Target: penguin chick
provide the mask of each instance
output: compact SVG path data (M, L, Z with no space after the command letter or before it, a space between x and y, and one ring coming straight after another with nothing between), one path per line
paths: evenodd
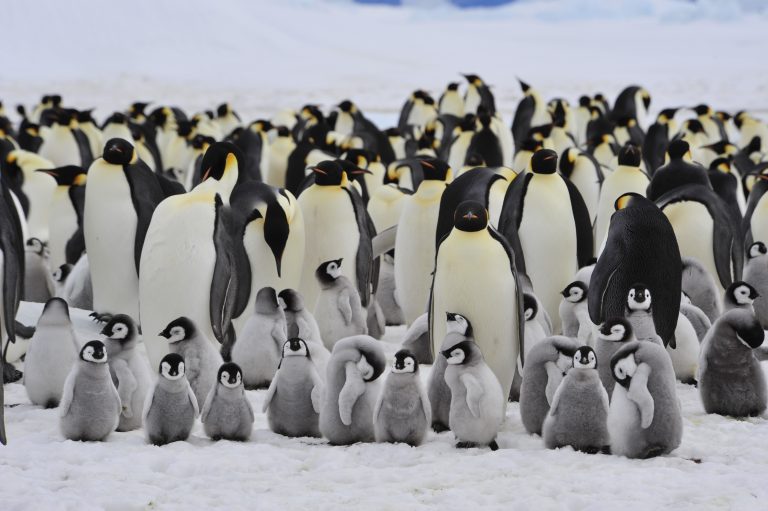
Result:
M543 439L547 448L553 449L570 445L576 450L591 453L604 452L609 448L610 442L607 427L607 416L609 408L609 398L598 374L596 353L591 347L583 346L576 351L573 360L573 367L565 377L555 393L549 412L543 424Z
M59 409L61 432L66 439L80 441L103 441L118 425L121 406L120 398L109 374L106 348L102 342L94 340L86 343L80 351L79 360L66 379Z
M407 330L403 341L400 347L411 352L419 364L432 364L435 362L433 358L429 336L429 313L424 313L413 322Z
M267 392L262 410L267 414L269 427L275 433L290 437L320 437L319 418L321 407L322 381L312 360L308 344L301 338L293 338L285 342L282 348L282 357L277 371Z
M428 397L420 379L418 362L412 353L406 350L399 350L395 355L394 362L390 373L385 380L383 388L375 407L373 417L376 442L400 442L415 446L420 445L424 439L431 421L431 411Z
M658 344L662 345L662 340L657 334L652 311L652 299L650 290L643 283L636 283L631 286L628 292L625 308L625 315L632 326L632 330L637 340L654 342Z
M180 317L169 323L159 335L169 340L169 352L181 355L184 361L184 373L197 399L197 403L204 402L207 395L216 383L217 372L223 361L220 355L211 342L200 333L192 321L186 317Z
M755 356L754 350L760 347L764 340L764 331L751 310L731 309L723 314L713 325L702 344L699 364L698 387L705 412L737 417L758 416L766 410L766 381L761 365Z
M735 281L726 290L724 296L724 312L737 308L748 310L753 310L753 303L760 295L753 286L743 281Z
M24 278L24 289L23 300L38 303L45 303L53 296L55 291L53 281L47 268L46 248L42 241L36 238L31 238L26 241L25 253Z
M271 287L264 287L257 292L254 312L248 320L232 349L232 360L242 368L245 386L248 390L267 388L275 374L280 358L280 350L287 339L286 322L285 314L279 304L275 290Z
M170 353L163 358L159 367L159 376L152 390L148 395L143 411L143 419L146 436L148 442L155 445L163 445L173 442L186 440L189 436L199 411L196 397L185 375L185 366L184 359L180 354Z
M702 342L707 333L711 327L711 322L701 309L692 304L688 298L684 293L681 293L681 297L680 314L684 315L691 324L695 331L699 342Z
M611 450L613 454L634 458L644 459L669 453L680 445L683 429L681 409L675 388L675 375L670 358L662 346L655 343L634 341L620 348L611 359L611 370L616 381L608 414L608 429L611 440Z
M563 296L559 308L559 314L561 318L563 335L567 337L576 338L584 344L592 346L594 342L592 329L593 325L589 317L587 297L588 291L588 286L582 280L576 280L568 285L561 293Z
M367 334L367 311L363 309L357 289L347 277L341 274L342 258L322 263L317 269L315 275L321 289L314 312L314 316L317 320L323 342L328 349L332 350L336 342L340 339L356 335Z
M747 251L747 257L743 273L743 280L753 286L759 295L754 301L753 305L757 317L764 329L768 327L768 249L763 242L757 241L751 245Z
M250 438L254 421L254 414L251 406L245 394L241 368L233 362L223 363L218 372L218 382L209 393L201 413L201 419L204 431L212 440L219 440L246 441Z
M615 383L611 367L610 362L615 352L625 345L626 343L636 341L631 324L624 318L608 318L601 326L598 331L598 339L596 345L596 352L598 373L609 398L612 394Z
M531 349L525 362L520 395L520 412L523 425L530 434L541 434L543 422L549 410L551 402L557 389L566 373L571 369L573 357L579 346L578 342L574 339L562 336L552 336L543 340Z
M32 404L48 408L57 407L62 397L62 390L66 379L76 361L80 347L71 323L67 304L62 298L51 298L45 305L26 352L23 381L27 394Z
M432 414L432 429L438 433L448 430L449 426L451 395L451 391L445 380L445 371L447 367L447 358L438 355L435 359L428 381L428 397ZM459 313L446 312L446 335L441 346L440 352L466 340L474 340L472 326L468 319Z
M319 419L320 431L332 445L346 445L358 442L370 442L374 440L373 413L380 385L378 379L385 367L386 358L379 342L367 335L359 335L342 339L335 344L327 368L324 397Z
M152 384L149 364L145 354L136 349L139 343L137 325L128 315L119 314L112 317L102 330L101 335L105 336L104 342L107 348L109 368L112 380L116 387L122 403L118 431L130 431L141 427L143 406Z
M295 336L305 341L310 353L310 357L317 368L318 374L324 379L327 362L330 357L330 352L323 343L318 324L311 312L306 308L304 298L298 291L291 289L284 289L277 295L286 318L287 332L291 332L294 326L297 332Z
M506 395L494 373L485 362L481 350L474 341L464 340L441 352L448 365L445 371L445 380L451 392L451 399L449 425L458 442L456 447L463 448L488 445L492 450L497 450L498 446L495 440L504 418Z
M509 400L513 402L519 401L520 387L522 380L522 361L533 346L551 334L547 332L541 322L537 319L540 313L546 313L539 307L539 303L534 295L528 293L524 293L523 300L523 314L525 319L524 332L524 346L523 353L518 355L515 373L509 397Z

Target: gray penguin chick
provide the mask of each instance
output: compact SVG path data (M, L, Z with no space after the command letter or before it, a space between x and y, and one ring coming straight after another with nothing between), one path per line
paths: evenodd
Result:
M42 241L36 238L30 238L26 241L25 254L25 261L24 272L25 270L23 300L38 303L45 303L54 295L55 291L54 284L48 269L45 253L45 246Z
M199 411L196 397L185 375L185 364L182 356L175 353L169 353L162 359L159 369L159 376L152 390L148 395L143 410L143 419L146 436L148 442L155 445L163 445L173 442L186 440L190 434Z
M335 344L327 368L324 396L319 419L320 432L334 445L346 445L358 442L374 442L373 413L379 389L379 376L383 373L386 363L386 358L379 342L366 334L344 338Z
M221 366L218 373L218 381L209 394L201 412L201 419L205 434L214 440L247 441L251 436L254 420L253 410L246 396L242 378L242 372L239 366L231 361Z
M269 427L275 433L290 437L320 437L319 418L322 401L322 381L312 360L308 345L302 338L291 338L282 347L282 358L264 401L263 410L267 415Z
M520 396L520 412L523 425L529 433L540 435L544 419L549 411L550 405L556 391L566 373L571 369L574 355L579 346L578 342L574 339L562 336L551 336L537 343L530 351L524 365Z
M723 314L714 324L702 344L699 362L698 385L700 396L706 412L737 417L758 416L766 410L766 383L763 370L754 353L755 349L761 346L764 340L764 332L752 310L732 309Z
M597 372L597 358L593 348L583 345L575 353L573 363L573 367L565 377L555 393L549 412L543 424L543 439L547 448L552 449L571 445L575 450L589 453L608 452L610 442L607 427L607 416L609 408L609 398Z
M59 410L61 432L66 439L78 441L102 441L117 428L121 408L120 397L111 379L107 363L107 353L104 344L99 341L88 341L80 351L79 361L72 369L65 383Z
M28 397L33 404L47 408L59 406L65 381L77 359L80 347L70 320L68 307L65 301L60 298L52 298L46 303L26 352L23 381Z
M291 332L295 329L296 334L290 336L304 340L309 350L310 358L317 368L317 373L324 379L327 362L330 358L330 352L323 343L318 324L312 313L306 308L304 298L298 291L291 289L284 289L278 295L278 299L281 303L286 319L287 332ZM281 352L284 347L280 346Z
M140 428L142 424L142 413L147 394L152 386L151 373L147 356L137 349L139 342L137 325L128 315L119 314L112 317L102 330L101 335L105 336L104 342L107 349L110 374L120 396L122 405L118 431L129 431Z
M326 347L331 350L339 339L368 333L367 320L368 311L362 307L358 291L348 278L341 274L341 259L321 263L315 274L321 289L314 312L314 316L317 321L322 339Z
M431 410L426 392L420 380L418 360L408 350L399 350L395 355L394 362L390 373L385 380L383 388L374 410L374 426L376 441L395 443L400 442L415 446L421 445L431 423Z
M625 305L625 316L630 323L635 337L639 341L648 341L663 345L661 338L658 336L652 313L652 299L650 291L643 283L635 283L629 289Z
M751 245L747 251L747 256L743 272L743 280L753 286L760 296L756 298L753 304L757 317L764 329L768 328L768 249L763 242L757 241Z
M614 355L611 361L612 372L618 384L614 388L608 415L608 429L611 440L611 454L644 459L669 453L679 446L682 438L683 428L681 408L676 392L675 375L671 360L663 347L654 343L634 341L620 348Z
M563 296L559 308L559 313L561 320L563 336L574 338L579 338L579 332L585 328L585 319L589 320L587 305L588 286L584 282L577 280L568 285L561 293Z
M537 319L540 314L546 312L538 306L540 303L536 297L529 293L524 293L523 298L523 314L525 319L524 332L524 348L518 357L514 376L509 396L509 401L514 402L519 401L520 389L522 381L522 361L533 346L545 338L551 336L551 331L546 331L541 322Z
M445 380L445 371L447 367L447 358L437 355L428 378L427 393L432 413L432 429L438 433L449 430L451 395L450 389ZM472 326L468 319L458 313L446 312L446 336L441 346L441 351L460 343L465 340L474 340Z
M714 278L700 262L694 258L688 257L682 257L683 270L682 273L682 291L690 298L691 302L702 310L713 323L722 314L722 306L718 286Z
M681 293L681 298L680 313L686 317L695 331L699 342L703 341L704 338L711 327L711 322L703 311L691 303L689 298L685 295Z
M254 310L232 348L231 359L242 369L245 388L250 389L259 389L268 387L274 375L280 360L281 348L287 339L286 320L285 315L279 304L275 290L271 287L264 287L257 292Z
M198 403L204 402L208 394L215 384L218 371L223 362L222 357L211 342L202 335L191 320L185 317L180 317L170 322L159 335L168 339L170 352L183 356L186 377L194 393Z
M631 324L624 318L610 318L605 321L598 331L598 338L595 349L597 360L597 370L602 383L609 397L611 396L615 385L615 381L611 367L611 360L613 356L621 347L630 342L636 341L633 333Z

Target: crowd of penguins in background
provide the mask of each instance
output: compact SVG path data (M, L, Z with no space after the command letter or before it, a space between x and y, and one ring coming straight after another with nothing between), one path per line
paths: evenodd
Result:
M324 437L334 446L369 441L423 443L428 431L452 431L459 447L499 447L496 440L509 401L518 401L524 429L543 438L545 445L643 458L669 453L679 446L684 428L675 380L697 385L706 412L739 417L762 415L766 408L766 384L760 363L768 317L768 165L768 126L749 112L719 112L706 105L661 109L655 119L646 119L652 98L642 86L627 86L612 104L601 94L546 101L526 82L510 128L497 110L491 89L479 76L466 75L466 84L450 83L436 101L426 90L414 91L403 106L396 126L382 131L349 99L324 112L314 104L246 124L228 104L190 116L179 108L137 102L97 123L90 110L70 109L59 95L47 95L30 110L18 106L16 124L0 109L0 237L4 384L23 377L12 363L24 360L23 384L33 405L59 408L60 430L66 439L99 441L115 431L145 430L147 441L159 445L187 439L198 416L209 438L246 441L255 419L244 389L267 389L264 405L270 429L281 435ZM69 317L69 307L89 310L103 326L100 340L80 340ZM387 325L407 325L400 351L389 362L380 342ZM14 321L21 300L46 304L35 327ZM419 376L421 364L432 364L425 378ZM0 440L7 442L1 415Z

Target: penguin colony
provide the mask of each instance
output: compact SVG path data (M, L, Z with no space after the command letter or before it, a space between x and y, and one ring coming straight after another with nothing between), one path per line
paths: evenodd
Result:
M13 123L0 105L0 275L3 383L23 378L13 363L24 359L23 383L33 405L59 408L61 434L69 440L104 440L111 432L143 429L148 442L159 445L187 439L198 417L210 439L249 440L255 416L245 390L267 389L262 409L273 432L288 436L324 437L333 445L378 441L421 445L434 432L452 431L457 447L505 448L498 438L509 400L520 400L520 421L548 447L644 458L666 454L679 447L684 430L675 382L696 383L706 412L741 417L763 414L767 404L762 345L768 321L768 125L746 111L727 113L704 106L662 109L649 120L650 93L639 85L625 88L611 105L602 93L547 100L533 86L520 81L522 98L508 127L498 111L489 85L477 75L465 75L466 85L451 82L438 98L418 89L404 103L396 126L382 131L349 99L326 111L313 104L247 123L227 104L191 116L177 107L136 102L98 124L91 110L70 109L59 95L46 95L31 110L18 106L19 124ZM69 307L86 308L104 326L99 340L79 339L70 322ZM379 339L388 325L408 326L400 351L389 361ZM35 329L14 322L20 300L46 303ZM0 414L0 442L8 441Z

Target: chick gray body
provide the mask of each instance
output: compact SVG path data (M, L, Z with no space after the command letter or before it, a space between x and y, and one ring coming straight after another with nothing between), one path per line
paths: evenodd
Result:
M340 273L341 260L325 262L318 268L316 275L321 289L314 312L314 316L317 321L322 339L326 347L331 350L336 342L342 338L364 334L368 334L367 319L368 311L362 307L360 297L356 288L348 278Z
M147 397L143 412L143 420L147 441L155 445L163 445L177 441L184 441L189 437L199 410L195 395L184 373L184 360L179 354L169 354L160 363L160 374L151 393Z
M428 398L419 377L418 363L413 354L405 350L401 350L396 353L392 370L384 382L384 386L374 411L374 421L375 437L378 442L402 442L414 446L418 446L423 442L431 421L431 412Z
M211 439L218 440L223 439L237 441L245 441L249 439L253 430L254 415L251 405L247 399L242 381L242 371L235 363L226 363L221 366L218 376L219 380L209 394L201 412L201 419L204 431Z
M198 403L204 402L216 382L216 374L223 361L220 354L209 340L205 338L188 318L182 317L170 323L161 334L168 339L170 352L181 355L185 365L185 375L194 393Z

